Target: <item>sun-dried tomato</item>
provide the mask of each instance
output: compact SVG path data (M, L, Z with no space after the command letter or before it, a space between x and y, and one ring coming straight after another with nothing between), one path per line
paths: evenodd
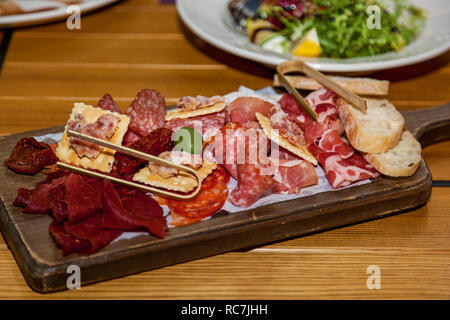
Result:
M4 162L7 167L17 173L29 174L32 175L37 173L45 166L56 163L58 159L49 145L38 141L32 137L20 139L16 144L9 158Z

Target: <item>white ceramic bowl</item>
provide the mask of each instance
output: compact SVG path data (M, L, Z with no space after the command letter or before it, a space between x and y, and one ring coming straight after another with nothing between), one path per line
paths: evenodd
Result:
M448 0L417 0L412 2L427 11L430 15L425 28L418 38L399 52L393 52L367 57L345 59L313 58L304 59L312 66L322 71L333 72L368 72L404 66L424 61L437 56L447 51L450 47L450 4ZM177 10L182 20L195 34L209 43L229 53L270 66L275 66L291 58L289 55L280 55L263 49L249 42L246 35L240 33L234 29L227 8L229 0L177 0Z

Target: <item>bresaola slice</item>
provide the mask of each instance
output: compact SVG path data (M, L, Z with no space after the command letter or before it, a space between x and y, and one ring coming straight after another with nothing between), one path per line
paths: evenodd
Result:
M55 221L52 221L49 227L49 231L54 240L57 245L57 247L61 249L63 256L73 253L77 252L90 247L90 241L83 239L79 239L75 237L70 234L65 230L64 225L56 223Z
M99 179L72 173L65 179L64 183L65 191L66 189L64 200L67 206L68 214L68 219L70 223L75 223L84 219L98 212L102 209L102 194L103 184L101 180Z
M75 224L70 224L69 222L65 222L63 226L66 232L75 238L82 240L85 240L89 242L89 246L78 251L80 253L88 255L93 253L99 250L104 247L123 233L123 230L113 230L105 229L102 225L102 217L101 213L97 213Z
M145 230L158 237L162 238L167 230L167 224L161 208L157 202L143 192L123 186L117 186L117 192L108 180L103 181L99 179L59 170L47 175L47 178L37 184L34 190L20 189L13 205L25 208L24 212L30 213L51 214L54 220L48 230L64 255L76 252L83 254L90 254L102 248L119 236L126 230ZM114 202L121 204L114 208ZM108 188L104 191L104 184Z
M126 230L132 230L140 228L144 228L157 237L163 238L165 233L168 229L165 217L164 218L162 209L155 200L149 196L142 193L131 196L120 198L110 181L105 180L104 183L102 226L109 229Z

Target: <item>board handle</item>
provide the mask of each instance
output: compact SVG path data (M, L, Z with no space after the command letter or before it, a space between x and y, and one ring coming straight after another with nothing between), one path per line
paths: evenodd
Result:
M417 140L421 143L422 147L425 147L434 143L450 139L450 103L441 106L424 109L401 112L405 119L405 125L408 130L410 130Z

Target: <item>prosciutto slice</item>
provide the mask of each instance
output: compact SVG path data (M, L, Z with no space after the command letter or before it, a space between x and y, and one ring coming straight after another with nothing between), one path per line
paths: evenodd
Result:
M279 165L273 176L275 182L273 188L273 193L294 194L299 194L301 189L308 186L314 185L318 183L318 177L314 167L310 162L300 159L295 160L279 160Z
M344 130L341 122L338 117L336 105L337 95L324 87L309 94L306 98L307 101L316 112L318 116L317 123L311 120L296 102L292 96L284 94L279 103L283 111L288 114L288 118L295 122L303 130L306 144L309 150L318 160L323 169L330 184L333 188L337 188L347 186L355 182L379 176L379 173L359 154L354 149L341 135Z
M270 109L273 105L271 103L255 97L239 97L230 103L230 118L232 122L236 122L245 125L249 121L257 121L255 113L258 112L267 117L269 113Z

